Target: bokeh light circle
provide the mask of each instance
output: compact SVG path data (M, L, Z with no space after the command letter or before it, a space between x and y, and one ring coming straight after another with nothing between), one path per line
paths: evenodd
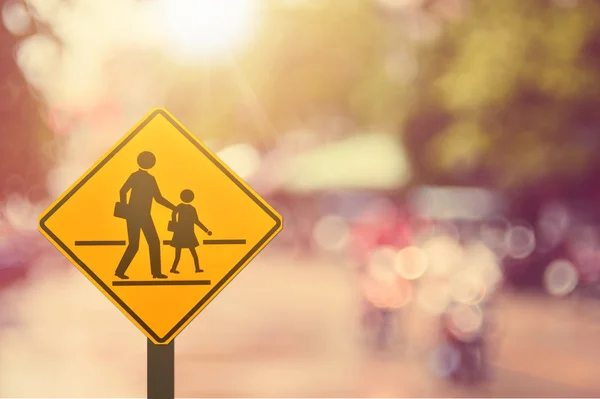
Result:
M577 286L579 279L578 271L574 265L569 261L565 259L559 259L552 262L546 269L544 275L544 284L546 291L552 295L559 296L565 296L572 292Z
M350 237L350 229L346 220L338 215L326 215L317 222L313 230L313 239L320 248L330 251L336 251L344 249Z
M480 307L476 305L471 305L459 304L452 307L449 313L452 323L454 333L459 336L472 336L480 332L483 325L483 313Z
M396 248L391 246L380 246L372 252L369 258L369 275L376 280L392 282L397 279L395 268L395 262L397 254Z
M433 276L442 276L448 274L456 267L462 263L463 257L463 251L456 241L449 237L445 236L436 236L429 239L421 246L428 260L427 274Z
M533 230L527 226L523 225L513 225L509 230L507 239L508 249L508 253L512 258L519 259L523 259L529 256L534 250L536 246L536 238Z
M17 37L25 34L30 30L32 20L30 15L25 6L22 2L13 0L5 3L2 9L2 21L7 30Z
M393 279L384 280L368 277L363 281L363 291L365 299L371 304L376 307L384 309L396 309L405 306L412 298L413 289L411 284L408 280L400 279Z
M442 282L430 282L420 287L416 294L416 302L420 309L432 315L439 315L445 312L450 302L450 291L447 285Z
M426 272L428 262L427 255L420 247L411 246L401 249L396 256L395 263L395 271L402 277L409 280L415 280L422 276Z

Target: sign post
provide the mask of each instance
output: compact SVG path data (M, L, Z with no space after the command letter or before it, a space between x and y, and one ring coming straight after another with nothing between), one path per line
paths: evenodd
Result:
M148 340L147 349L147 399L175 399L174 372L174 347L175 339L166 345L159 345L155 344L150 340Z
M282 217L245 182L200 141L164 109L154 109L136 125L41 215L39 225L41 233L59 250L115 305L148 337L148 398L174 398L174 339L269 242L282 230Z

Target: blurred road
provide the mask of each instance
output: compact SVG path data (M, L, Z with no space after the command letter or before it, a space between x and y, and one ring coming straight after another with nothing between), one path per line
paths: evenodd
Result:
M575 307L574 301L543 298L537 295L503 294L494 311L499 333L494 343L493 380L479 389L460 388L433 377L428 364L437 333L434 319L414 308L404 315L404 325L411 327L400 331L401 343L393 352L376 354L367 350L361 339L355 283L346 263L335 259L303 260L290 263L284 255L269 249L262 253L176 340L177 397L290 397L466 397L596 397L600 395L600 370L595 366L600 355L597 339L600 334L600 312L594 313L595 304ZM66 262L55 255L44 258L30 285L2 293L4 327L0 333L0 397L143 397L145 393L145 337L73 268L55 268Z

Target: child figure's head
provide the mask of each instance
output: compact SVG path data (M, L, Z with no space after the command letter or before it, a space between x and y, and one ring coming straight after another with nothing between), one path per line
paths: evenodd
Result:
M185 190L183 190L180 195L181 200L185 203L189 203L193 201L194 199L194 194L191 190L187 189Z

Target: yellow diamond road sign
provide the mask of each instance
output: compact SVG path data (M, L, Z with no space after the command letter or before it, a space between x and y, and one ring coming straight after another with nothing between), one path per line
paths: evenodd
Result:
M267 245L282 228L281 216L201 142L164 109L155 109L150 113L44 212L40 219L40 231L95 285L156 344L167 344Z

